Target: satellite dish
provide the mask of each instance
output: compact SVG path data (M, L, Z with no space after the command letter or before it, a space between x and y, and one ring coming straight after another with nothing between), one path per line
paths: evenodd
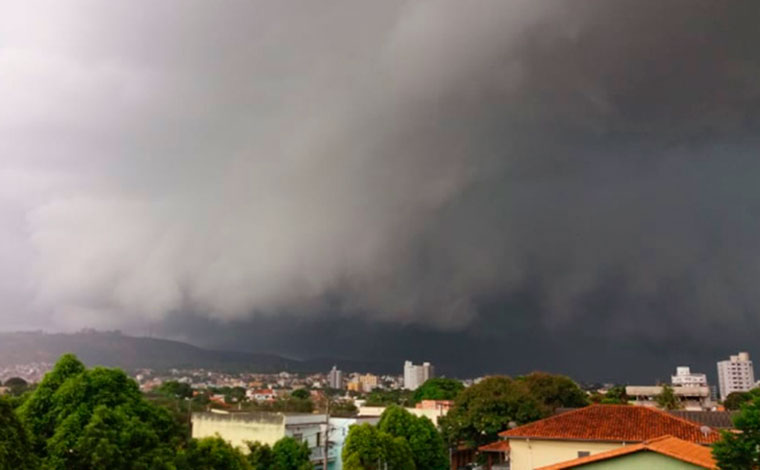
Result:
M513 429L517 427L518 426L516 422L514 421L510 421L508 424L509 429Z
M711 428L705 425L704 425L700 427L700 430L705 437L707 437L710 433L711 432Z

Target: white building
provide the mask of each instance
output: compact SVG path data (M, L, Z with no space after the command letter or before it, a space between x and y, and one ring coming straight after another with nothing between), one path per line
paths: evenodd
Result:
M721 361L717 363L719 386L721 399L725 399L731 392L741 392L750 390L754 387L755 383L753 364L747 352L741 352L736 355L731 355L729 360Z
M676 370L676 374L671 376L671 384L675 387L708 387L706 374L700 373L692 373L689 366L679 366Z
M434 368L429 362L425 362L421 365L415 365L410 361L406 361L404 365L404 388L408 390L415 390L426 381L434 376Z
M339 371L335 365L328 374L328 384L329 388L336 389L343 389L343 373L340 369Z

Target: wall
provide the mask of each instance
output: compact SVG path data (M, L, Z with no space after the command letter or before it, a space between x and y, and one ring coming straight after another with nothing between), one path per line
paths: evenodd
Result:
M593 454L622 447L622 443L614 443L583 441L561 441L541 440L509 439L510 449L511 470L529 470L548 465L578 458L578 451L588 451Z
M272 446L276 441L285 436L285 427L284 416L276 413L229 413L225 414L210 412L192 413L192 438L212 437L218 434L233 445L247 451L246 441L258 441Z
M575 467L574 470L669 470L705 470L704 468L653 452L646 451L622 456L617 458Z

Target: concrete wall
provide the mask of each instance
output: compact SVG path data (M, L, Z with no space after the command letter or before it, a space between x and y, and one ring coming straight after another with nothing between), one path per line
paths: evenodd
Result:
M579 470L680 470L705 470L704 468L653 452L643 451L604 461L578 466L573 468Z
M613 443L582 441L538 440L510 439L510 452L511 470L531 470L544 466L578 458L578 451L589 451L591 455L621 447L623 443Z
M235 446L247 451L246 441L257 441L271 445L286 435L284 415L275 413L228 413L224 414L211 412L192 413L192 438L212 437L218 435Z

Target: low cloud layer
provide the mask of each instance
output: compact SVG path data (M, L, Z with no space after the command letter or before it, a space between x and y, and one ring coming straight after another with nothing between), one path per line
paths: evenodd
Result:
M514 296L529 295L530 305L499 310L506 328L529 319L551 332L576 331L586 323L614 337L664 341L678 333L697 339L715 331L757 328L760 299L760 162L757 158L760 105L760 33L755 2L669 1L488 1L476 2L157 2L148 7L131 2L28 2L0 7L0 256L0 291L5 307L0 315L12 327L118 327L154 323L184 312L217 320L245 320L253 315L311 317L328 314L459 331L481 322L490 307Z

